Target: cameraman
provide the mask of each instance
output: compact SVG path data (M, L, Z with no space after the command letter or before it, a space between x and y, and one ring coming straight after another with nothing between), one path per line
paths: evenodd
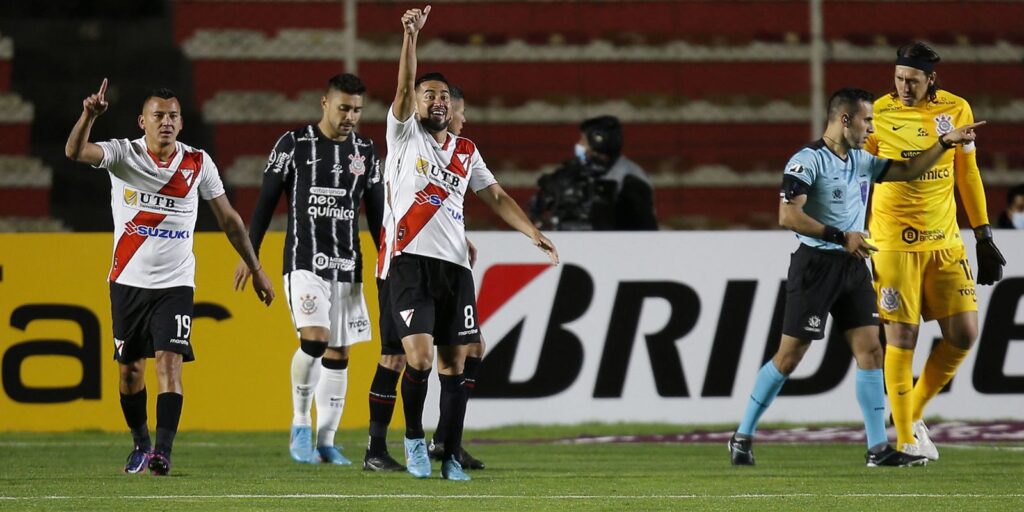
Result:
M539 228L567 231L592 230L658 230L654 212L653 189L644 171L635 163L621 154L623 145L622 125L614 116L601 116L584 121L580 126L581 137L575 147L576 157L563 163L553 173L542 175L538 181L538 193L530 200L530 217Z

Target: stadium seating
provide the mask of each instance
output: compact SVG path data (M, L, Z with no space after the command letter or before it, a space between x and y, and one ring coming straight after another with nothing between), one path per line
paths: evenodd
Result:
M537 174L570 156L580 119L600 113L615 113L626 123L627 153L648 170L656 184L659 218L668 225L715 227L726 225L774 225L776 173L792 151L813 137L809 125L809 14L805 3L785 1L487 2L471 0L439 4L436 16L459 23L436 23L420 44L420 68L441 70L466 90L470 112L467 134L479 144L487 161L517 198L530 197ZM174 36L193 66L194 96L214 134L214 153L225 173L260 171L266 152L283 131L319 118L318 98L325 78L342 70L345 42L343 3L320 1L249 1L185 0L174 3ZM924 10L920 1L866 1L852 3L825 2L826 90L852 84L882 93L891 87L893 46L912 38L929 39L944 57L939 79L972 102L977 118L990 120L979 157L984 167L999 170L997 184L1015 182L1014 169L1024 169L1024 93L1019 84L1024 83L1024 3L936 1ZM357 11L359 74L370 87L361 131L383 143L383 112L393 90L400 36L394 20L407 8L421 6L406 2L359 2ZM258 180L237 181L235 193L244 216L258 189Z
M49 213L49 190L52 183L52 171L41 163L38 159L22 156L0 155L0 216L9 217L47 217Z
M63 229L60 222L49 218L50 208L50 191L53 172L37 158L30 157L30 135L34 112L33 106L16 93L11 91L11 78L14 44L11 38L0 35L0 232L17 231L53 231Z
M779 0L718 1L706 0L612 2L515 2L506 0L439 3L443 20L459 20L436 29L445 36L457 38L467 31L490 38L511 37L527 32L545 40L553 34L564 34L569 37L594 38L612 34L631 33L646 39L670 38L685 34L698 41L728 38L734 40L762 39L789 32L807 38L809 13L807 3ZM1024 3L997 1L966 2L957 0L913 1L868 0L853 2L824 2L825 31L828 39L850 39L883 34L897 40L909 37L940 39L959 33L983 40L1012 38L1022 40L1020 19L1024 19ZM175 3L175 39L181 44L199 30L229 28L251 29L271 34L283 27L337 28L344 24L343 3L333 0L280 1L242 1L180 0ZM395 31L397 17L406 9L421 7L421 2L359 2L356 21L361 32L378 34ZM964 27L985 27L967 31Z
M24 101L20 96L15 93L0 91L0 154L13 155L23 155L28 154L30 145L30 127L33 116L33 110L32 105Z
M11 60L13 57L13 41L9 38L5 37L0 33L0 92L9 90L11 81Z

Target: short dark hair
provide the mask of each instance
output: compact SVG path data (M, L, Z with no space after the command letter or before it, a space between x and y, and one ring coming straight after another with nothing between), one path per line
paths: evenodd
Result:
M617 117L606 115L587 119L580 124L580 132L584 134L591 149L596 152L607 156L614 161L621 153L624 142L621 123Z
M451 100L464 100L464 94L461 88L452 84L448 84L450 93Z
M921 62L933 66L941 61L941 58L937 52L927 44L918 41L902 45L896 50L897 60L908 59ZM928 100L933 102L936 100L939 83L937 79L928 86L927 93ZM893 90L890 94L893 99L898 98L899 93L895 90L895 85ZM935 72L925 73L929 76Z
M154 97L165 99L177 98L176 94L171 89L164 87L159 87L155 88L147 89L144 99L142 107L144 109L146 104L148 104L149 100Z
M334 75L327 81L327 91L335 90L350 95L363 95L366 91L366 87L360 78L355 75L348 73Z
M415 82L415 87L419 87L423 83L427 81L438 81L442 82L451 87L446 77L442 74L438 72L431 72L421 75Z
M854 114L859 110L861 102L873 103L875 98L873 94L865 90L851 87L846 87L835 91L831 96L828 103L828 121L832 121L844 114Z
M1017 196L1024 196L1024 184L1022 184L1009 188L1007 194L1007 205L1009 206Z

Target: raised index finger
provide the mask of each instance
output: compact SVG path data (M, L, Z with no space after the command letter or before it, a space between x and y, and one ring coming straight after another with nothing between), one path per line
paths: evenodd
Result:
M101 100L104 98L108 85L108 79L104 78L99 89L98 94Z
M983 125L987 124L987 121L980 121L975 123L967 125L961 128L964 130L972 130Z

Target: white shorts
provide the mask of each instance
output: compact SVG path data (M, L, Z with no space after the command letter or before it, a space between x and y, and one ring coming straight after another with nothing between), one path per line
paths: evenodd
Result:
M348 346L371 339L370 321L363 293L362 283L328 281L310 271L297 270L284 275L285 292L292 318L296 331L304 327L321 327L330 329L329 347L334 348Z

